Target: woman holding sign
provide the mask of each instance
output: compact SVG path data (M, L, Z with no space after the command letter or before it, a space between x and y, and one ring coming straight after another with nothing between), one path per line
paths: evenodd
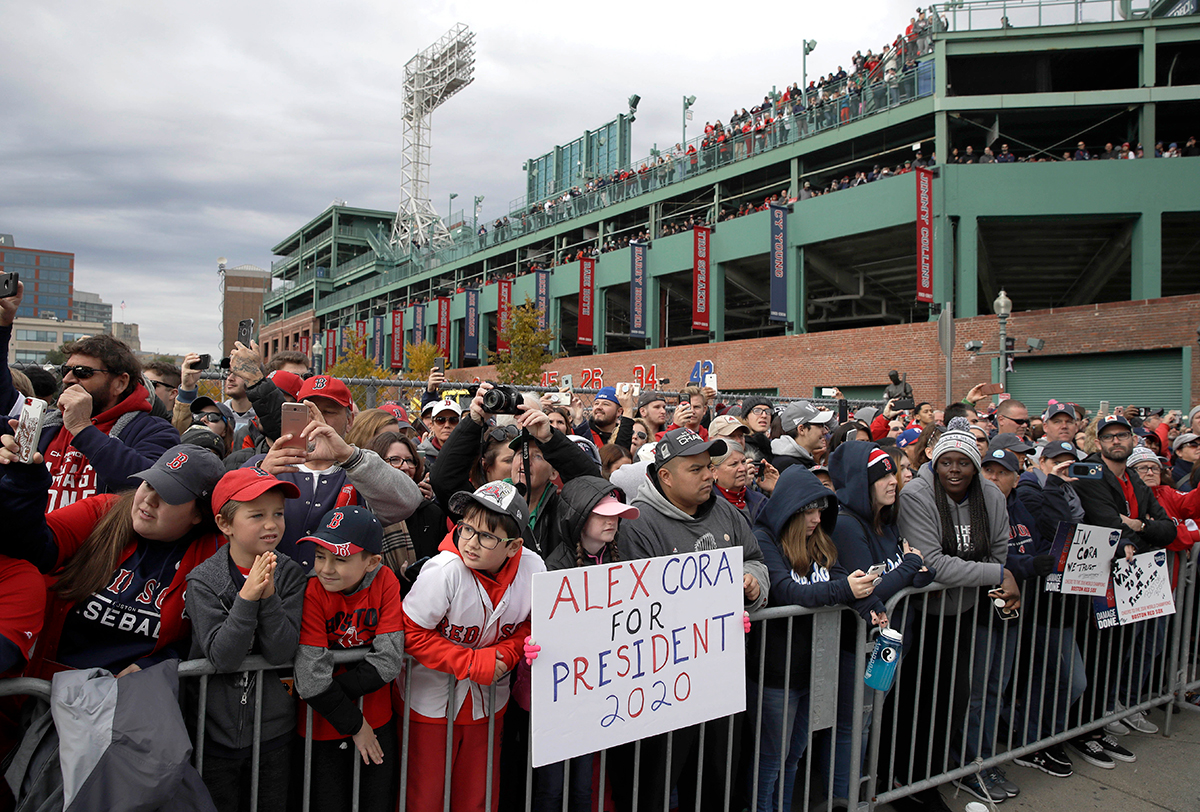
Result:
M747 646L748 710L757 719L758 767L747 790L754 812L790 811L798 765L808 743L809 693L812 640L812 617L802 616L789 623L788 618L763 621L753 628ZM831 537L838 519L838 500L815 475L798 464L783 472L773 495L759 515L755 531L770 577L769 606L820 607L854 603L871 595L875 578L859 569L840 577L833 573L839 553Z

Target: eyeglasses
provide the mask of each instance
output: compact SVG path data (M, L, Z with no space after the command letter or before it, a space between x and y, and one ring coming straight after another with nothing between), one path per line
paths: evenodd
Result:
M389 465L395 468L402 468L406 466L416 469L416 462L411 458L407 457L391 456L384 459Z
M455 416L439 416L431 418L431 420L434 424L443 425L447 424L452 425L457 425L459 421L459 417Z
M1140 475L1145 475L1155 473L1160 470L1157 465L1149 464L1141 464L1143 465L1134 466L1134 470Z
M464 523L459 523L455 530L456 538L461 541L469 541L476 537L480 545L484 548L490 550L494 549L500 545L508 543L513 541L520 540L520 537L504 538L498 537L490 533L479 531L469 525Z
M756 407L750 410L749 414L754 415L760 415L758 416L769 415L771 412L771 408L764 406L759 406L761 407Z
M1180 449L1185 448L1200 448L1200 441L1191 441L1183 443L1179 447Z
M508 425L501 427L496 427L491 429L485 434L484 439L485 445L488 441L495 442L501 442L510 441L516 438L520 432L516 425Z
M1102 442L1121 442L1129 440L1133 436L1131 432L1113 432L1101 435L1097 438Z
M647 439L647 434L644 432L635 432L634 437L638 439L645 440Z
M172 386L166 382L158 381L150 381L155 389L162 388L168 391L175 391L179 387Z
M212 424L223 423L225 419L220 413L204 412L193 416L193 425L198 425L204 422Z
M104 369L94 368L84 365L73 365L63 364L60 368L60 377L65 378L68 374L72 374L77 380L85 380L90 379L96 373L101 373L112 374L110 370Z

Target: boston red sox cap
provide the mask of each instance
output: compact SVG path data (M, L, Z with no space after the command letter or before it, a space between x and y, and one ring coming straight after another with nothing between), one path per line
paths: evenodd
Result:
M168 450L148 469L132 475L150 485L163 501L171 505L181 505L193 500L207 500L225 472L223 462L210 451L200 446L191 444L179 444Z
M318 529L299 539L296 543L313 542L338 556L344 557L363 551L373 554L382 554L383 527L371 511L357 506L346 506L333 509L324 516Z

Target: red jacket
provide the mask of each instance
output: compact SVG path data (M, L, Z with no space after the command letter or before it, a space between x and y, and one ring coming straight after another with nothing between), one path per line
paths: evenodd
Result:
M1172 590L1177 586L1179 568L1186 563L1187 552L1200 538L1200 527L1196 524L1200 517L1200 489L1185 493L1181 493L1173 488L1165 485L1161 485L1152 489L1157 500L1176 525L1176 538L1166 549L1176 553L1176 561L1172 571Z
M161 628L153 652L158 653L168 646L190 635L190 621L184 612L184 596L187 573L217 551L223 540L217 533L207 533L196 538L188 548L161 600ZM58 548L55 570L61 568L79 549L94 527L119 497L111 494L102 494L85 499L46 515L46 521ZM25 675L47 679L62 668L55 661L60 636L67 616L76 605L60 598L53 589L57 579L53 574L45 577L47 589L46 615L41 636ZM135 542L126 546L116 563L124 563L138 547Z

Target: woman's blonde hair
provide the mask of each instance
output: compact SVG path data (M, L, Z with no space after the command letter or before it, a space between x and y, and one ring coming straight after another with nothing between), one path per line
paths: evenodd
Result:
M353 424L347 432L345 441L360 448L368 448L376 435L382 431L389 429L396 430L398 426L398 418L390 412L381 409L371 408L359 412L355 417Z
M805 527L804 512L800 511L793 515L781 533L780 546L785 556L796 573L802 576L807 576L815 563L827 569L833 566L837 559L837 547L826 533L822 525L818 525L811 535L805 536Z

